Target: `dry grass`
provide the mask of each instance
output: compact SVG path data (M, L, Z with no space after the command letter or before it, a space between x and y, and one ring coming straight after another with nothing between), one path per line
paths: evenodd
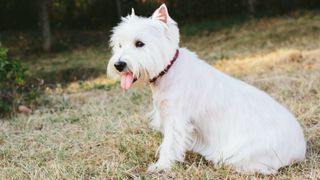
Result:
M240 26L238 31L234 30L229 34L235 39L223 40L218 44L219 38L223 38L226 30L193 36L190 40L184 39L184 44L197 51L203 57L218 68L266 91L291 110L302 124L308 144L307 159L300 163L284 168L276 176L248 175L241 175L235 172L228 167L217 167L196 154L188 153L185 163L175 165L172 171L159 174L146 174L147 164L156 160L155 153L161 141L161 135L148 127L148 120L145 115L151 108L151 99L149 90L141 88L131 90L123 93L118 86L112 86L113 82L100 77L95 80L69 84L66 88L59 88L55 90L48 90L43 98L43 106L35 110L30 116L20 115L13 119L1 121L0 130L0 179L62 179L95 178L99 179L148 178L207 179L320 179L320 173L320 41L320 24L311 19L319 20L319 16L298 18L297 23L292 25L293 20L284 18L265 20L250 23ZM275 38L267 37L257 37L260 33L252 29L261 29L265 27L263 34L272 33L276 29L286 23L290 24L288 28L295 32L289 36L286 28L280 28L282 32L277 32L280 37L285 36L284 40L277 43ZM241 47L229 45L229 49L223 43L236 44L240 37L244 38L248 36L255 36ZM298 32L302 27L315 27L319 29L303 36ZM268 47L254 46L261 41L269 39L273 43ZM226 52L229 56L217 58L213 53ZM83 58L89 58L94 55L90 52L84 52ZM210 44L218 45L210 48ZM100 55L97 59L104 59Z

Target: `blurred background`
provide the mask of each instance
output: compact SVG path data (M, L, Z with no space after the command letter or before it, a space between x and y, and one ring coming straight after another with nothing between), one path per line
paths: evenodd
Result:
M166 3L170 11L170 15L182 26L206 21L211 22L220 21L227 18L234 23L240 23L251 18L258 18L281 15L296 11L301 11L314 10L320 7L320 0L212 0L108 0L15 0L0 0L0 20L1 24L0 28L1 34L0 40L3 46L12 47L15 54L28 55L28 54L41 53L42 50L46 52L56 52L101 42L107 43L109 29L118 23L121 16L126 16L131 10L131 8L135 8L137 15L150 16L155 9L162 3ZM231 22L221 22L226 24ZM206 30L206 26L202 29Z

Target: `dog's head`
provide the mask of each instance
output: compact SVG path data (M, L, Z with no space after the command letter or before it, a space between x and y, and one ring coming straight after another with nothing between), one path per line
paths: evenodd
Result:
M131 14L121 19L123 20L113 29L110 44L112 48L113 55L109 61L107 69L108 75L112 78L121 80L121 87L126 90L129 89L136 80L146 81L158 75L167 65L175 54L175 52L179 45L179 31L176 22L170 18L167 8L163 3L149 18L136 16L133 9Z

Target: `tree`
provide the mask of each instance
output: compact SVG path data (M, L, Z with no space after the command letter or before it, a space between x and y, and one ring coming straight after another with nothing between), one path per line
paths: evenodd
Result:
M252 16L254 16L256 12L256 7L255 9L256 4L256 0L248 0L248 7L250 16L254 17Z
M117 13L119 20L121 18L122 14L121 0L114 0L116 1Z
M39 16L41 29L42 33L42 49L46 52L50 52L51 48L51 37L50 26L50 22L48 10L48 7L50 0L40 0L40 6L39 10L40 10Z

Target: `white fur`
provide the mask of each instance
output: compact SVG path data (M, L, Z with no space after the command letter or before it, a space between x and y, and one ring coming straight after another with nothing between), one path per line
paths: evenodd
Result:
M176 24L167 13L166 7L162 5L151 18L138 17L133 14L128 16L114 29L111 41L114 55L109 62L108 69L108 74L115 78L119 77L119 73L114 69L113 64L120 58L127 62L131 71L143 81L154 77L165 68L172 58L177 48L181 51L177 60L166 74L150 86L152 90L154 107L152 125L164 134L164 138L160 148L160 154L159 159L156 163L149 166L149 171L169 169L175 161L183 161L185 152L190 150L199 153L215 163L222 163L233 166L237 171L250 173L257 172L265 174L276 173L278 169L295 161L299 161L305 159L306 145L302 129L293 115L285 108L264 92L246 83L229 76L215 69L197 57L197 55L184 48L179 48L179 32ZM168 19L165 23L158 14L160 8L164 8ZM133 43L138 39L145 43L144 47L136 48Z

